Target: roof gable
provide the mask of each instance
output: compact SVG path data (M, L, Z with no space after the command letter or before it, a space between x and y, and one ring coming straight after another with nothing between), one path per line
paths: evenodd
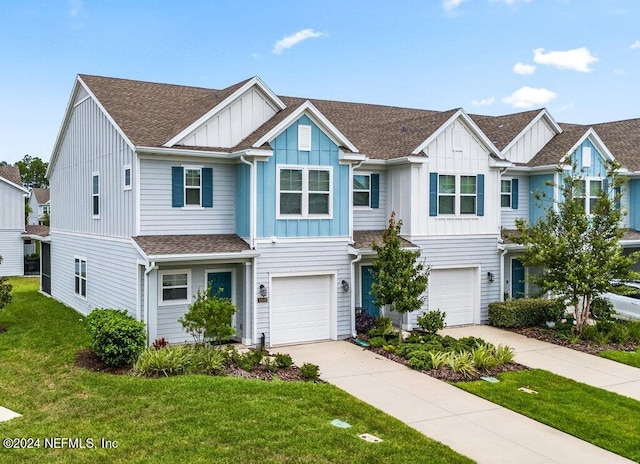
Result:
M575 143L560 160L560 164L561 163L565 162L568 157L572 156L575 151L587 140L589 140L600 154L602 156L608 161L614 161L614 157L607 147L602 141L594 129L591 126L584 134L581 138L578 139Z
M50 189L48 188L33 188L31 194L35 196L37 203L41 205L48 203L50 200Z
M22 184L22 180L19 169L17 167L8 165L9 166L0 166L0 180L11 186L16 188L28 194L28 190L25 189Z

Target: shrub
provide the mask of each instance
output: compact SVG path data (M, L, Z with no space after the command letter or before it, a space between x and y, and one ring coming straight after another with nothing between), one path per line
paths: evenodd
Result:
M178 319L185 330L193 336L196 343L201 343L208 340L219 344L234 335L235 331L231 324L231 318L235 311L235 307L228 298L222 298L215 296L209 296L212 288L208 286L206 291L198 290L194 301L189 307L187 313Z
M278 368L282 369L286 369L292 366L293 365L293 361L292 357L288 354L284 353L277 353L275 356L275 363Z
M474 359L471 352L458 352L456 353L450 353L448 360L448 364L452 371L461 375L466 378L470 378L477 373L474 363Z
M596 319L609 319L614 312L613 304L608 300L601 297L597 297L592 300L590 308L591 315Z
M381 336L377 336L370 338L368 342L369 342L370 346L374 348L378 348L383 346L387 344L387 341L385 337Z
M510 347L506 345L501 345L501 344L495 347L494 356L496 359L498 365L502 365L512 363L514 359L515 353L514 355L514 350Z
M225 355L221 349L208 346L196 346L190 348L190 355L189 362L185 370L186 373L195 374L220 375L224 370Z
M480 346L488 346L489 344L483 340L483 339L471 336L458 339L458 344L460 348L466 351L470 351Z
M383 336L391 334L393 329L392 320L386 316L382 316L375 319L375 326L373 329L369 330L368 335L371 337Z
M492 346L484 345L479 345L471 351L475 366L479 369L487 371L499 365L499 362L495 355L496 350Z
M548 321L557 321L565 314L565 308L563 303L559 300L552 300L540 298L523 298L521 299L512 299L502 302L493 302L489 304L489 324L496 327L505 327L509 328L526 327L540 325Z
M432 359L430 353L426 351L414 351L409 359L409 367L416 370L430 370L432 367Z
M125 310L96 308L86 318L92 339L92 348L96 355L108 366L121 366L133 363L139 354L145 349L146 339L145 324L129 316Z
M623 344L628 342L630 338L630 331L626 324L622 323L615 323L611 328L609 332L611 341L614 343L618 343Z
M185 346L174 346L158 349L151 347L142 352L136 361L133 366L133 370L137 375L149 377L156 377L161 375L168 376L183 374L188 363L189 352Z
M434 334L445 327L445 322L446 313L439 310L433 311L428 311L417 317L417 323L420 328L429 334Z
M307 381L317 381L320 375L319 366L309 363L304 363L300 369L300 374L303 379Z
M449 352L439 351L434 352L430 351L429 353L431 357L431 364L434 369L439 369L447 365L449 358L450 354Z
M166 339L163 336L162 338L156 339L153 343L152 345L154 349L159 350L159 349L167 347L168 343Z
M376 318L368 313L363 309L357 309L355 317L355 326L357 334L368 334L370 330L374 328L376 324Z
M238 355L237 360L236 358L235 363L241 370L249 371L257 367L265 356L265 352L261 350L253 350L253 349Z

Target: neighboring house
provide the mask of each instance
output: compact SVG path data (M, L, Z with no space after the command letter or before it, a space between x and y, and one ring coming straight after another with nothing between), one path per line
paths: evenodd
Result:
M2 263L0 263L0 276L9 276L24 275L23 260L24 252L22 235L24 231L25 211L25 196L29 193L22 185L20 173L17 167L11 166L0 166L0 256L2 256Z
M27 220L27 225L43 225L43 221L48 213L50 214L50 188L32 188L30 192L29 201L28 203L30 210Z

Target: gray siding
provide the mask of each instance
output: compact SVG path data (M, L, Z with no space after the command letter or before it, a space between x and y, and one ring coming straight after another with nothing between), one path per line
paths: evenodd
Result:
M257 248L260 252L260 256L257 261L257 272L256 293L260 284L268 285L270 274L307 274L329 272L336 272L336 285L339 287L342 280L350 281L350 262L352 258L348 254L348 240L343 241L297 242L266 244L258 244ZM338 288L337 293L337 338L348 338L351 334L351 319L350 292L344 292ZM257 317L257 336L259 341L262 333L265 333L267 345L269 344L269 303L256 303Z
M0 276L6 276L23 275L23 242L21 235L24 230L24 193L16 188L7 184L3 181L0 181L0 255L4 259L0 265Z
M126 309L131 316L136 317L137 304L139 300L137 291L138 271L137 260L139 255L128 241L101 238L83 237L52 232L51 256L52 296L82 314L86 314L96 307L105 307L119 309ZM87 296L86 300L75 294L74 273L74 257L87 258Z
M173 161L150 159L142 159L140 164L141 176L140 182L141 186L140 213L141 226L140 235L185 234L224 234L235 233L235 186L236 168L234 164L227 164L219 163L213 164L200 161L178 160ZM172 207L172 166L193 165L213 168L213 208L191 209L186 208Z
M110 236L129 237L135 232L135 211L134 194L136 187L134 154L126 143L92 99L87 99L75 107L65 132L56 163L50 180L51 190L51 223L54 230ZM92 172L100 172L100 219L92 219ZM132 165L133 189L125 191L123 187L123 170L125 165Z
M39 224L39 217L40 213L39 206L35 194L32 193L29 200L29 206L31 209L27 219L27 224L31 225L35 225Z
M529 200L530 196L529 187L529 180L528 176L514 176L512 177L505 175L505 179L511 178L512 179L518 179L519 186L518 187L518 209L506 208L501 208L501 227L508 229L515 229L515 219L520 218L529 219Z
M482 323L486 323L488 318L488 303L500 300L500 254L497 249L497 243L498 237L483 236L479 237L420 239L413 237L411 241L422 248L421 258L425 260L425 265L441 268L480 265L480 319ZM426 300L423 310L415 312L409 315L409 325L415 327L417 316L428 309L428 294L425 294ZM494 282L490 283L486 277L488 272L492 272L495 277Z
M2 256L2 262L0 265L0 276L20 276L24 274L23 251L23 241L21 236L22 230L0 230L0 256Z
M379 174L379 208L374 209L370 208L363 208L353 207L353 230L380 230L386 228L389 215L387 208L387 171L379 171L362 169L354 172L354 175L359 173L366 174L374 173Z

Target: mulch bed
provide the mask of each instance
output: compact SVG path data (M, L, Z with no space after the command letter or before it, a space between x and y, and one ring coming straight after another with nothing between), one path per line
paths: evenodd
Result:
M484 376L494 376L502 372L514 372L518 371L529 370L526 366L516 363L512 363L497 367L487 371L479 371L471 377L465 377L458 373L453 372L449 367L445 367L438 369L433 369L426 371L419 371L437 379L449 382L463 382L480 380ZM387 352L382 348L373 348L362 348L373 352L381 356L409 367L409 361L406 359L396 354ZM354 339L349 340L353 342Z
M556 332L547 328L541 327L528 327L524 328L517 328L505 329L527 337L554 344L590 354L595 355L607 350L624 351L634 351L640 347L640 343L629 342L625 344L611 343L603 345L598 345L588 341L582 340L577 340L574 344L566 339L558 337Z
M271 380L294 381L304 381L300 373L300 369L295 365L285 369L280 369L275 373L268 371L265 367L261 365L249 371L245 371L235 366L228 367L225 371L225 375L233 377L271 381ZM97 372L119 375L126 375L131 374L132 365L128 365L120 367L114 367L106 366L97 356L90 347L80 350L76 355L75 366Z

